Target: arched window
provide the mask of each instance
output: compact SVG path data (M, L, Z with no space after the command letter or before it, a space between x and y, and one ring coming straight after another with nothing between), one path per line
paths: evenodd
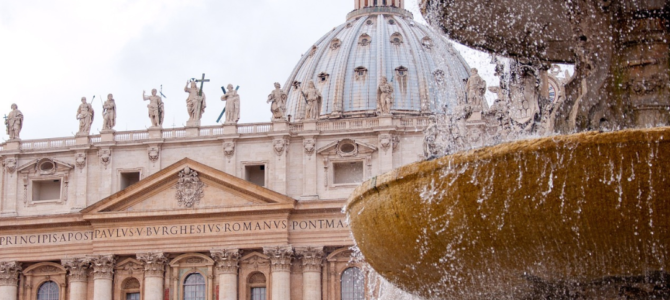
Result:
M198 273L194 273L187 276L184 282L184 300L206 300L206 292L205 294L206 285L204 277Z
M122 285L123 291L124 294L125 292L125 300L140 300L140 283L136 278L132 278L132 277L125 280Z
M266 300L266 295L267 291L266 286L266 279L264 274L259 272L250 276L248 280L249 291L251 300Z
M58 300L59 298L59 289L58 284L52 281L50 281L43 283L39 288L37 294L37 300Z
M364 278L363 274L359 268L355 267L347 268L342 274L341 281L341 300L364 300Z

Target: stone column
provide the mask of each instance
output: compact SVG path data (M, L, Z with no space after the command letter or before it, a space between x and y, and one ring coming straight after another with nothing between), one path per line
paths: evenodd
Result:
M270 258L271 266L271 300L290 300L291 292L290 274L291 262L293 255L292 247L289 244L288 246L270 247L264 247L264 253Z
M112 300L113 280L113 270L115 262L115 259L113 255L104 255L92 257L91 262L93 267L94 281L94 291L93 300Z
M216 261L216 273L218 277L219 293L219 300L237 300L238 271L240 254L238 249L226 249L224 250L212 250L211 253L212 258Z
M163 287L165 267L167 260L163 253L154 252L152 253L147 253L137 254L137 259L144 263L144 300L162 300L164 288Z
M88 300L87 293L88 289L87 282L87 278L90 262L91 260L88 258L72 258L70 259L65 259L61 261L62 265L69 271L68 280L70 287L69 300Z
M7 300L18 300L18 283L19 275L22 269L20 263L14 262L0 262L0 298Z
M321 269L323 258L323 247L305 247L305 248L296 248L296 254L301 257L302 261L303 277L303 295L302 299L306 299L321 300Z

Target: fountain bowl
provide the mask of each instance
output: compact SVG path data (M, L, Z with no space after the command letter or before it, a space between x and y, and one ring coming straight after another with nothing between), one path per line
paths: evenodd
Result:
M353 235L362 254L373 269L392 283L407 291L431 299L522 299L557 293L569 298L619 297L631 289L646 295L668 288L666 272L670 267L670 126L604 133L590 132L517 141L460 153L408 165L368 180L354 191L345 207ZM609 285L618 285L615 289L605 289Z

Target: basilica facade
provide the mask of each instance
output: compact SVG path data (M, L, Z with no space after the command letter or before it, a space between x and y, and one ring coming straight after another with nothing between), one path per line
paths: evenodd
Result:
M111 94L103 106L104 130L97 134L90 134L91 109L83 101L77 113L80 125L77 136L36 140L20 140L23 119L18 102L6 122L10 140L0 146L0 299L17 300L91 299L100 300L209 300L366 299L375 289L367 284L360 260L352 259L353 243L342 208L351 191L363 181L424 157L424 133L430 117L464 94L465 81L469 76L469 67L451 45L429 27L415 23L401 0L377 1L357 0L346 22L325 35L307 50L282 88L278 83L270 96L272 116L268 123L238 124L240 104L237 92L231 86L224 97L228 109L222 126L200 126L199 118L204 107L196 85L187 86L189 122L185 128L162 129L163 106L159 94L146 95L152 128L136 131L114 131L117 115Z

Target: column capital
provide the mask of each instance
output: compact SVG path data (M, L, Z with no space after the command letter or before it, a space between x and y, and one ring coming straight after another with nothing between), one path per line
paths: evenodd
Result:
M18 282L19 275L22 270L21 264L12 260L11 262L0 262L0 286L17 286Z
M88 270L91 262L91 258L87 257L81 257L77 258L68 258L61 260L61 264L67 269L69 273L68 275L71 282L86 282L87 280Z
M297 256L301 257L302 262L303 272L321 272L321 267L322 265L324 252L323 251L323 247L299 247L295 249Z
M151 252L147 253L137 253L136 258L144 263L144 267L145 277L158 277L162 278L164 274L165 266L167 259L162 252Z
M224 274L237 274L238 269L239 265L240 254L239 249L214 249L210 251L212 257L216 262L216 271L217 275Z
M115 258L114 255L101 255L99 256L92 256L90 257L93 268L94 279L113 279L113 270L115 262Z
M286 246L266 247L263 248L265 255L269 256L271 263L271 272L290 272L291 261L293 257L293 249L291 245Z

